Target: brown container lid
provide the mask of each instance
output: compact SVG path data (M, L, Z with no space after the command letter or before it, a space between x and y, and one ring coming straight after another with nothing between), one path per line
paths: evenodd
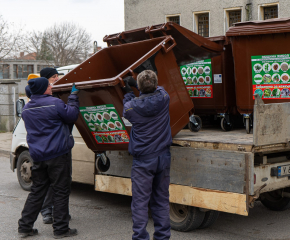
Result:
M126 31L119 33L110 35L106 35L103 40L105 42L110 46L122 44L150 39L167 35L171 35L176 42L177 46L173 50L178 64L196 61L213 57L219 55L223 51L223 47L218 44L191 31L175 23L167 22L167 23L150 26L132 30Z
M290 18L274 18L276 19L272 19L260 21L252 21L236 23L233 27L230 27L226 34L227 37L238 36L256 35L267 34L274 34L279 33L290 32Z

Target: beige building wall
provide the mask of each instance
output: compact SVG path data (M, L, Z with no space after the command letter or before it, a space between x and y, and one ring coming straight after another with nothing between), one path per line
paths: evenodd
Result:
M210 36L215 36L224 35L227 29L227 23L226 25L227 16L226 11L229 10L241 9L242 17L242 21L255 20L261 20L263 14L262 7L274 4L278 4L278 14L279 18L290 17L290 0L177 0L130 0L124 0L125 4L125 30L129 30L137 28L166 22L166 16L175 15L180 15L180 22L181 26L185 27L197 33L195 14L198 14L202 12L209 12L209 32Z

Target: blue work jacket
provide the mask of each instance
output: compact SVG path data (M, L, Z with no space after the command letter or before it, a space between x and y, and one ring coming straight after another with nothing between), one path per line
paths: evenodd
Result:
M172 142L170 123L169 107L170 97L163 87L158 86L154 93L146 94L141 93L137 98L133 92L125 94L123 101L124 106L123 115L126 119L132 123L132 127L130 135L129 148L129 152L136 159L155 157L169 148Z
M69 152L74 145L74 140L71 132L72 130L73 123L77 120L79 111L79 103L77 95L70 95L68 98L68 102L66 105L61 99L48 95L32 95L30 101L23 107L22 115L27 133L27 141L30 154L34 162L45 161L62 155Z

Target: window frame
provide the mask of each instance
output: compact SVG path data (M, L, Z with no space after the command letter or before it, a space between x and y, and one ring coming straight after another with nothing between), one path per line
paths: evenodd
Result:
M27 79L28 75L34 72L34 65L32 64L13 64L13 78L16 79ZM25 67L26 65L26 71L25 69L24 65ZM30 70L32 71L29 71Z
M204 14L208 14L208 34L207 38L208 37L212 36L210 34L210 11L202 11L198 12L193 12L193 33L194 31L197 35L199 31L199 27L198 25L199 19L198 21L199 16ZM201 34L200 36L202 36Z
M279 18L279 2L277 2L273 3L263 4L259 5L258 10L258 19L261 20L265 20L264 17L264 9L270 7L277 7L277 11L278 15L277 18ZM276 19L274 18L273 18L271 19Z
M167 22L171 22L169 20L169 18L174 17L179 17L179 24L181 27L181 14L171 14L169 15L165 15L165 20L166 24Z
M224 9L224 20L225 18L224 25L224 34L226 34L227 30L230 28L229 23L229 14L230 12L239 11L240 9L241 15L241 22L245 21L244 20L244 15L243 17L244 11L243 7L239 6L239 7L228 8Z
M0 70L1 74L0 75L0 79L10 79L10 64L8 64L2 63L4 64L0 64Z

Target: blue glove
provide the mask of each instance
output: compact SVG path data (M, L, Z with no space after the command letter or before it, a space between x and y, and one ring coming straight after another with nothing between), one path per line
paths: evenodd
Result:
M78 94L80 90L75 87L75 83L73 83L72 87L71 94Z

